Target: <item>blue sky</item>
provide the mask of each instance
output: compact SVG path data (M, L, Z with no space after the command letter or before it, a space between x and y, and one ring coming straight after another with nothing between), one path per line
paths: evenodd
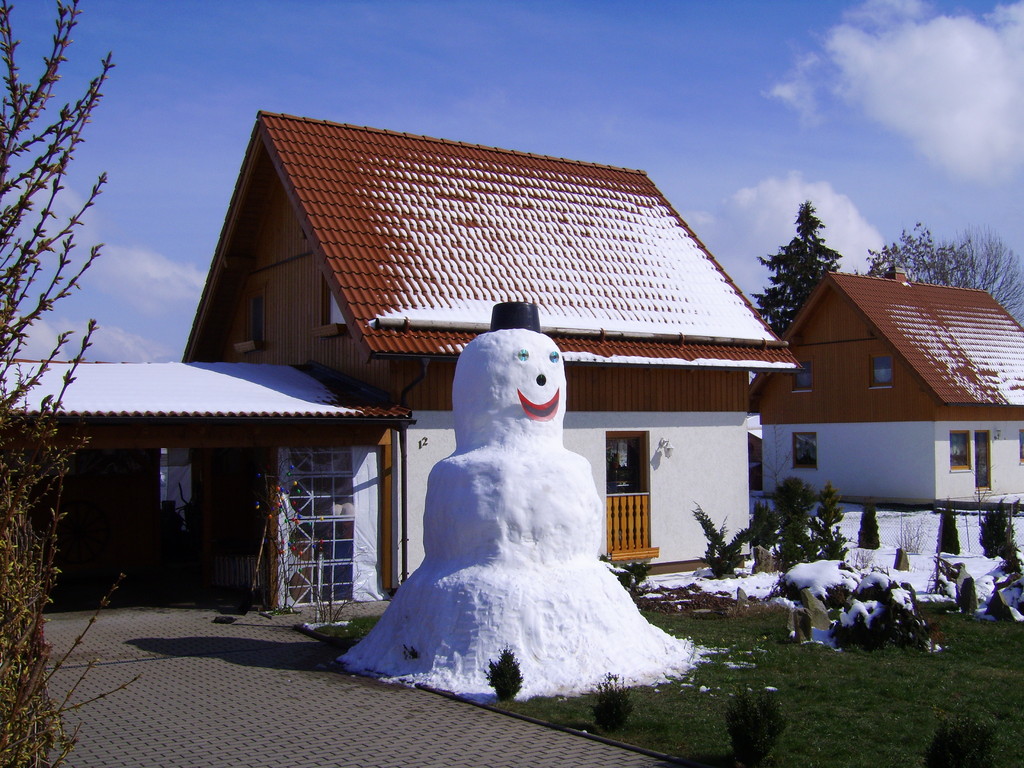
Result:
M86 0L62 84L69 96L81 90L105 52L112 51L116 65L77 159L67 195L72 202L102 170L110 180L89 218L81 242L105 242L104 254L87 276L82 290L37 329L35 345L58 328L81 328L91 316L101 324L90 358L105 360L176 360L182 351L257 111L268 110L646 170L747 295L763 288L767 275L756 261L790 240L798 203L811 199L825 224L827 243L844 254L843 269L864 268L868 248L878 248L921 221L940 239L972 226L989 227L1019 254L1024 253L1024 3L871 0L865 3L777 2L503 2L208 0ZM23 42L23 71L32 75L40 46L51 33L51 4L38 0L15 7L14 29Z

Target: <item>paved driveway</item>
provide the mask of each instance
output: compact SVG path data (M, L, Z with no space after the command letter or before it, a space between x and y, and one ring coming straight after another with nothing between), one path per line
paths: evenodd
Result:
M337 650L291 630L294 617L265 618L253 613L230 624L215 624L216 610L135 608L105 611L55 680L54 694L66 689L90 659L99 660L77 692L77 701L108 691L137 677L137 681L80 710L80 740L70 762L74 768L129 766L257 766L271 768L326 766L394 767L531 766L605 766L619 768L666 766L673 763L536 725L426 692L341 674L328 668ZM87 613L51 614L46 635L59 648L66 648L87 623Z

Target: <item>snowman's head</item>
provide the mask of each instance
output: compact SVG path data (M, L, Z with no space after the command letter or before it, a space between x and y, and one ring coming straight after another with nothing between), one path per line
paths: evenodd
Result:
M556 441L560 446L565 405L565 373L560 351L548 337L534 331L517 328L493 331L480 335L466 346L458 359L453 386L453 405L458 451L466 451L485 445L510 445L520 441Z

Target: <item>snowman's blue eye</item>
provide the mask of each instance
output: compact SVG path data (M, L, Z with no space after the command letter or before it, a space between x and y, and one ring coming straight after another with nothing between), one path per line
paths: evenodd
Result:
M550 361L553 363L557 363L559 359L559 355L558 351L551 351L549 357Z
M517 354L518 361L525 362L529 359L529 351L526 349L520 349Z

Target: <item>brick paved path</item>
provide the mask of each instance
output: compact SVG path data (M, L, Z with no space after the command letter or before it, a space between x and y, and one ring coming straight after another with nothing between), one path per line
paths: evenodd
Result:
M106 611L55 681L54 693L64 690L88 659L100 660L77 693L78 701L139 677L132 685L82 709L80 740L70 762L72 768L172 766L265 766L272 768L327 766L457 768L464 766L517 767L607 766L617 768L668 766L669 762L514 719L426 692L337 673L327 668L338 650L292 631L293 617L265 618L253 613L230 624L214 624L215 610L144 608ZM85 625L84 613L51 614L46 635L59 648L66 648Z

